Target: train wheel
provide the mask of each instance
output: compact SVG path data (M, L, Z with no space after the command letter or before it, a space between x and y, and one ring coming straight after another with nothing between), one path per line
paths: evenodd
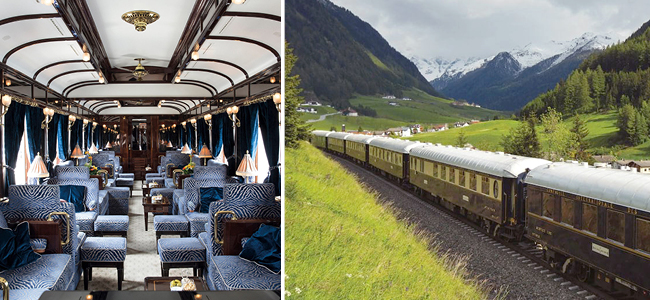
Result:
M579 263L578 264L576 278L582 282L591 282L593 276L591 268L583 264Z

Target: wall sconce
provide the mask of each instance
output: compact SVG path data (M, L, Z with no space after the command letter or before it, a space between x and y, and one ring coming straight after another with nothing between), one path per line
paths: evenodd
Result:
M121 107L121 102L117 101L117 108L121 108L122 106Z
M276 82L276 78L274 77L270 77L270 83L274 84Z
M172 130L175 134L176 131L174 130L176 130L176 126L178 125L174 124L172 126Z
M85 132L86 127L87 128L89 121L88 119L83 119L83 129Z
M117 125L115 124L114 123L113 127L116 131L117 128Z
M71 131L72 129L72 127L76 121L76 117L72 115L70 115L69 118L68 123L69 121L68 126L68 130Z
M10 79L6 79L5 81L5 85L7 86L11 86L12 83Z
M275 103L277 111L280 112L281 112L281 108L280 107L282 100L281 94L279 93L275 93L273 96L273 102Z
M235 4L242 4L247 0L233 0L232 3Z
M184 122L181 122L181 124L183 127L183 129L186 129L186 121L182 121Z
M103 124L103 132L106 133L107 131L107 125L105 124Z
M93 126L93 130L95 130L95 129L98 124L97 122L93 122L92 124Z
M4 116L8 111L10 104L11 106L12 99L10 95L6 95L2 96L1 100L3 108L2 115L1 113L0 118L4 117Z
M50 108L44 108L43 111L45 118L42 123L41 128L44 129L45 129L52 120L52 117L54 113L54 110Z
M197 126L196 124L196 120L197 119L193 118L189 120L191 121L190 122L196 131Z
M211 123L212 115L210 114L208 114L204 116L204 119L207 125L209 126L209 130L212 130L212 121Z
M240 126L240 121L237 117L236 114L238 113L239 107L236 106L228 107L226 111L228 115L230 120L234 122L233 126L241 127Z
M191 59L195 61L199 59L199 55L198 50L194 50L196 51L193 51L191 55Z
M90 60L90 54L88 52L84 52L82 56L82 60L85 62L91 61Z
M105 81L104 77L100 74L99 73L99 77L98 81L100 84L104 84L105 82Z

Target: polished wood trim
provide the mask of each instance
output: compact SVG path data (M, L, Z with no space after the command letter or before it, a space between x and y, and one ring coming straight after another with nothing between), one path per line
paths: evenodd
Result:
M49 87L53 81L61 77L68 75L77 73L96 72L96 70L94 69L81 69L77 70L73 70L61 73L53 77L48 81L47 86Z
M50 38L35 40L25 43L14 48L9 51L4 57L2 61L5 65L6 64L11 55L12 55L18 51L23 49L27 47L43 43L60 42L73 41L77 41L75 37L61 37L57 38Z
M57 66L58 65L74 63L82 63L85 61L81 60L68 60L64 61L60 61L49 64L43 67L36 71L34 75L33 74L33 79L36 80L36 79L41 72L51 67Z
M238 17L243 17L260 18L267 19L279 22L281 22L281 16L274 15L270 14L261 13L249 12L237 12L227 11L225 12L224 12L223 16Z
M196 43L201 43L203 39L215 26L230 0L224 0L220 1L214 0L196 0L194 6L179 40L170 60L168 67L174 70L174 71L187 65L190 53ZM208 25L204 30L203 25L203 21L207 16L212 6L217 6L217 10L216 12L209 21ZM171 80L174 80L173 75ZM200 33L199 31L203 29Z
M218 75L223 77L227 79L231 84L231 86L235 84L234 83L232 79L228 76L220 72L214 70L197 68L186 68L185 71L205 72L206 72Z
M27 20L42 19L58 18L61 16L58 14L29 14L31 15L26 15L16 16L0 20L0 26L14 22Z
M103 85L103 84L96 81L84 81L84 84L78 85L72 88L67 92L66 97L73 91L79 88L88 86L97 85Z
M205 39L218 40L236 41L243 42L253 44L261 47L269 51L276 57L277 61L281 61L280 55L274 48L266 44L259 41L247 38L242 37L230 36L209 36Z
M200 86L205 89L209 91L212 97L219 93L217 89L213 86L212 85L201 81L186 79L182 79L181 82L175 84L188 84L198 86ZM212 90L209 89L205 86L209 86ZM214 90L214 94L213 91L211 91Z
M95 83L99 84L99 82L95 80L91 80L87 81L83 81L72 84L63 89L61 94L62 94L64 98L68 98L67 97L66 91L71 88L75 86L80 84L91 83Z
M198 62L212 62L225 64L233 67L238 69L239 70L244 74L247 79L249 76L246 70L240 66L234 63L227 61L218 59L206 58L201 58L196 61Z

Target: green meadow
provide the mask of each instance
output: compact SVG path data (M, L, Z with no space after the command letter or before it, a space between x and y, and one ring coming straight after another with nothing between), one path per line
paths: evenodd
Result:
M357 180L338 164L327 158L318 150L304 141L298 149L286 149L285 253L285 297L303 299L481 299L487 297L481 287L463 277L465 273L462 262L453 263L429 248L432 239L413 233L415 229L396 219L391 210L376 203L377 195L367 191Z

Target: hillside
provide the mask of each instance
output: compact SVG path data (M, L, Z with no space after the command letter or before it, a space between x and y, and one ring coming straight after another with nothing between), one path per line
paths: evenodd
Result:
M328 159L314 147L303 142L298 149L287 149L285 239L285 277L284 296L288 299L401 299L485 299L486 295L474 283L461 277L465 270L454 269L452 273L446 266L450 264L443 259L439 253L429 250L430 240L414 234L411 226L397 220L390 209L377 204L376 195L367 191L357 180L338 164ZM341 191L345 191L345 197L341 197Z
M434 96L439 95L420 73L415 65L389 45L376 30L347 10L337 6L326 0L287 0L285 5L286 31L286 38L299 58L293 71L294 74L299 74L302 80L302 88L307 92L312 92L320 99L341 108L349 106L348 100L353 94L370 95L392 94L401 97L403 90L416 88Z

